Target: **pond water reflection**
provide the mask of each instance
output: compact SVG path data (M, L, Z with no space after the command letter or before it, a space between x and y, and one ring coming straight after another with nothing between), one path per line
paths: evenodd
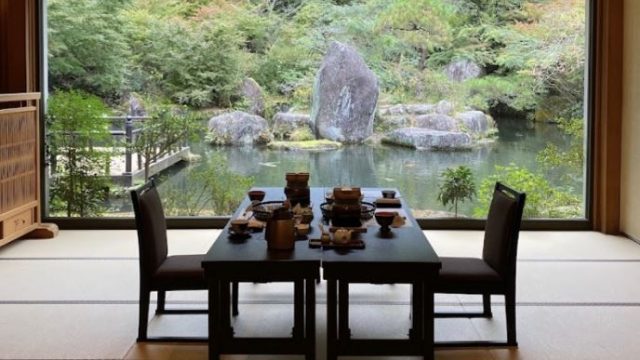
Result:
M366 187L398 188L413 209L424 210L449 211L437 201L440 173L448 167L465 165L471 168L477 185L485 178L493 174L496 165L515 164L537 173L539 165L536 161L536 155L548 144L554 144L562 148L568 143L554 125L538 124L533 130L517 125L523 123L502 121L499 134L495 142L481 146L469 151L450 152L440 151L419 151L401 147L357 145L347 146L338 150L319 152L272 150L254 147L211 147L203 143L193 144L192 151L205 157L220 155L227 159L230 170L243 175L255 177L255 187L284 187L284 172L297 171L307 171L311 173L310 185L329 188L339 185L354 185ZM160 188L178 187L185 191L189 190L188 168L204 165L196 163L191 165L174 168ZM459 205L460 214L470 215L475 205L471 202L465 202ZM582 182L573 185L582 197ZM553 185L559 179L548 179Z

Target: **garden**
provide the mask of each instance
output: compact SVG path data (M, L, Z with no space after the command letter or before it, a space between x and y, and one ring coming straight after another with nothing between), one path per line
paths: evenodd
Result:
M251 187L284 186L284 172L311 172L310 186L352 185L398 188L418 217L485 217L494 183L498 180L528 194L525 218L585 218L585 98L586 20L584 0L118 0L48 0L48 68L50 92L47 111L47 137L49 165L49 214L57 217L133 216L127 189L153 176L158 179L167 215L194 216L230 215ZM141 175L131 183L119 182L120 160L125 152L137 156ZM187 144L188 152L176 164L154 174L154 163L178 152ZM135 138L124 138L113 118L135 118Z

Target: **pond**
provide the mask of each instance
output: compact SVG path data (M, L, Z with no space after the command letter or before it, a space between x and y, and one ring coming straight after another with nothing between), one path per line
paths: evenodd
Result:
M212 147L204 143L192 144L192 151L204 157L220 155L227 159L231 171L255 178L255 187L283 187L285 183L284 176L286 172L307 171L311 173L310 185L329 188L340 185L350 185L366 187L398 188L413 209L419 210L417 216L442 216L441 211L451 211L438 203L439 174L449 167L463 165L470 167L477 185L485 178L493 174L496 166L514 164L537 173L536 155L548 144L554 144L564 149L568 142L554 124L538 124L532 129L523 126L521 120L500 120L499 132L495 142L466 151L449 152L443 151L419 151L401 147L358 145L346 146L338 150L319 152L273 150L257 147ZM172 168L161 187L181 187L187 192L189 167L204 165L196 163ZM472 202L465 202L460 205L460 214L470 215L476 205ZM582 183L577 183L573 186L581 197ZM553 185L559 179L548 179Z

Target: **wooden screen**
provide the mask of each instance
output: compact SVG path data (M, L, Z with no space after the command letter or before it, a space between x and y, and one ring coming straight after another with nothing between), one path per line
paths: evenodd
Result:
M38 105L39 94L17 94L15 95L0 95L0 103L19 104L12 108L0 110L0 246L35 229L39 222L39 144Z

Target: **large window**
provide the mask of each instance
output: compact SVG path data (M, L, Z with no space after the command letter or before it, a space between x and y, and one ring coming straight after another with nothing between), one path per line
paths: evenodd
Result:
M127 189L153 176L159 182L167 214L178 216L229 216L251 186L283 187L285 171L310 171L312 186L358 185L365 187L398 188L420 218L485 218L493 184L498 180L527 193L526 219L585 219L587 215L587 111L587 0L190 0L48 0L48 56L49 92L47 115L49 217L132 217L132 211Z

